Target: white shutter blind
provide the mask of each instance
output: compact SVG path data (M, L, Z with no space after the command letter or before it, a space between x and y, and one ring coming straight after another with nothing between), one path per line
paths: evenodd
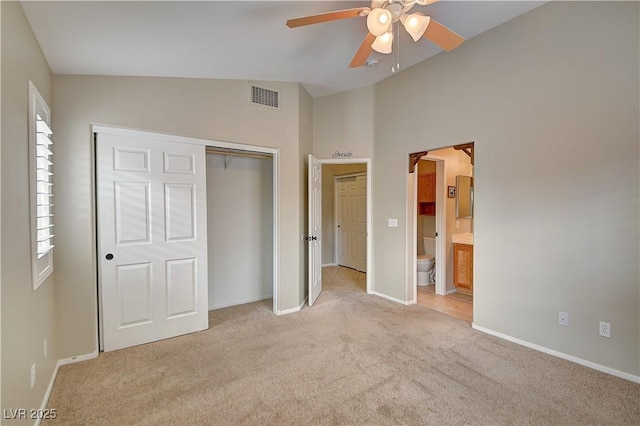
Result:
M30 80L28 89L29 95L29 153L30 199L31 240L32 286L35 291L53 272L53 174L53 148L51 124L51 112L45 101L36 88Z
M50 252L53 247L53 207L52 200L53 196L52 169L52 158L53 154L51 150L53 142L50 138L53 133L51 129L40 115L36 113L36 234L37 250L38 259Z

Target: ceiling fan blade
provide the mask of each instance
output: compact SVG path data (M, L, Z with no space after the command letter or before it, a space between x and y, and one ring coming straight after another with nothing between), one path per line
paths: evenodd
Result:
M376 38L373 34L368 33L349 65L350 68L355 68L363 66L366 62L372 51L372 45Z
M290 28L292 28L331 21L356 17L359 17L361 12L370 8L365 7L361 7L359 8L347 9L299 18L291 19L286 22L286 25Z
M423 36L443 49L449 51L458 47L464 40L464 38L433 19L432 18Z

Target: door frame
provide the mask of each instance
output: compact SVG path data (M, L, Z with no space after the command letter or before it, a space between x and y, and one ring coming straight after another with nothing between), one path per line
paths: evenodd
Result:
M367 204L366 208L367 222L367 239L366 280L366 291L368 294L372 292L373 274L372 264L373 254L373 246L372 242L373 238L372 213L372 178L373 174L371 158L359 158L337 159L325 159L317 158L321 165L330 164L366 164L366 172L364 173L367 177ZM333 258L335 262L335 250L334 252Z
M351 177L363 176L367 176L367 172L358 172L354 173L350 173L342 175L338 175L334 176L333 184L334 200L333 218L334 228L333 232L334 236L333 241L333 253L332 262L337 265L338 263L338 256L337 256L339 244L338 245L339 234L337 226L335 226L339 220L339 210L338 205L339 197L336 189L338 182L338 180Z
M439 295L447 295L446 286L447 256L446 204L447 183L446 179L447 163L447 158L429 153L420 160L427 160L436 162L436 232L438 236L436 239L436 251L435 256L437 264L435 278L435 292ZM409 207L410 216L412 227L408 227L409 239L412 248L408 250L410 262L409 283L409 294L414 294L410 303L417 303L417 246L418 242L417 233L417 222L418 218L417 207L417 187L419 171L419 165L417 165L415 172L408 175L408 182L411 193Z
M203 149L207 147L223 148L237 150L263 153L272 155L273 179L273 302L272 310L275 314L279 314L278 308L279 304L279 278L280 274L279 267L279 210L278 206L279 194L279 149L254 145L236 143L174 135L152 131L97 124L91 124L92 146L92 166L91 175L93 182L93 230L96 246L99 244L98 224L97 191L96 187L97 181L96 153L97 133L129 136L141 138L201 145ZM98 316L98 336L99 350L103 350L102 315L101 284L100 280L98 252L96 249L96 284Z

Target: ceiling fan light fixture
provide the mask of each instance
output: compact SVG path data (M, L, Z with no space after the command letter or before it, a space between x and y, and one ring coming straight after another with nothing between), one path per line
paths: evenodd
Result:
M376 8L371 10L367 17L367 26L370 33L377 37L381 36L387 32L390 27L392 22L392 18L391 14L388 10L380 8Z
M376 37L375 41L372 43L371 48L376 51L383 54L388 54L392 52L393 32L386 32L380 36Z
M416 42L423 36L430 22L431 18L430 16L425 16L421 13L417 12L410 15L404 15L401 19L404 26L406 30Z

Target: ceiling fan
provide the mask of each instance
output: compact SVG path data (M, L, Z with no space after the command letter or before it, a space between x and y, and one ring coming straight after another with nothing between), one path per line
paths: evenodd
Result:
M373 0L370 7L361 7L336 11L287 20L286 25L291 28L356 17L367 17L367 23L368 33L348 67L356 68L364 65L373 50L385 54L391 53L394 35L393 24L400 22L416 42L422 37L426 38L448 52L457 47L464 41L462 37L430 17L419 12L407 13L416 5L426 6L439 0Z

